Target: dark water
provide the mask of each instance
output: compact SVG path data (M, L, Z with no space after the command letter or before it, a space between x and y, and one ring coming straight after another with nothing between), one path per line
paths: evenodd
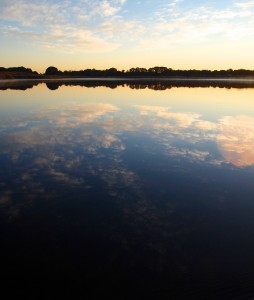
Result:
M96 296L126 299L254 299L254 89L201 88L175 87L163 91L144 88L136 90L122 85L113 90L106 87L63 86L49 90L45 84L38 84L32 88L24 91L10 89L0 92L0 217L1 285L8 290L9 295L24 296L29 299L90 299Z

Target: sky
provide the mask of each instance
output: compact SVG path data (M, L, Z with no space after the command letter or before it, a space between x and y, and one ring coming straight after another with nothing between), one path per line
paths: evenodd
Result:
M143 67L164 66L175 69L254 69L254 0L211 0L207 1L195 0L85 0L0 0L0 67L25 66L43 73L48 66L54 66L61 70L81 70L89 68L104 69L115 67L120 70L135 67Z

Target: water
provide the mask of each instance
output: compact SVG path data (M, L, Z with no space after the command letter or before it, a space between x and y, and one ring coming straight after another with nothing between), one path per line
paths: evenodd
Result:
M117 295L120 300L126 298L177 299L253 299L254 295L254 217L254 105L252 88L184 87L166 87L121 84L111 88L103 86L60 85L36 83L27 89L20 82L0 92L0 198L1 284L9 289L9 294L24 295L29 299L57 297L82 299L99 295Z

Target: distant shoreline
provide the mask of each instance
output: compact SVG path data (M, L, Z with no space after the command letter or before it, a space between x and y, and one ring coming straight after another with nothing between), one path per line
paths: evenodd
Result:
M12 82L19 81L19 82L26 81L36 81L41 82L56 81L54 82L61 81L59 82L68 81L115 81L119 82L120 81L124 81L128 82L133 81L137 82L140 81L148 81L146 82L155 81L159 82L182 81L233 81L240 82L238 81L247 82L254 82L254 77L223 77L219 78L211 77L202 78L196 77L160 77L156 76L152 77L63 77L45 77L37 78L39 77L31 78L33 77L21 78L0 78L0 82Z
M8 68L0 67L0 79L4 80L13 79L18 79L55 80L115 80L119 81L123 80L127 81L134 80L158 80L160 81L193 80L254 80L254 70L239 69L235 70L231 69L225 70L198 70L194 69L188 70L175 70L171 68L161 66L157 66L150 68L143 68L137 67L126 70L118 70L115 68L111 68L103 70L91 69L86 69L77 71L69 70L62 71L53 66L51 66L46 69L44 73L39 73L29 68L21 67L14 67Z

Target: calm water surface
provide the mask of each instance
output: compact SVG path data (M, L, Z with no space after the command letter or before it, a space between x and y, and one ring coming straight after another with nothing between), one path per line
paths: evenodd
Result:
M68 299L83 299L98 295L116 295L121 299L138 297L156 299L254 299L254 89L196 88L182 87L164 90L138 89L122 86L112 89L105 87L62 86L55 90L47 88L46 84L39 84L31 89L24 90L0 90L0 197L1 283L9 288L9 292L35 299L42 295L46 299L53 295Z

